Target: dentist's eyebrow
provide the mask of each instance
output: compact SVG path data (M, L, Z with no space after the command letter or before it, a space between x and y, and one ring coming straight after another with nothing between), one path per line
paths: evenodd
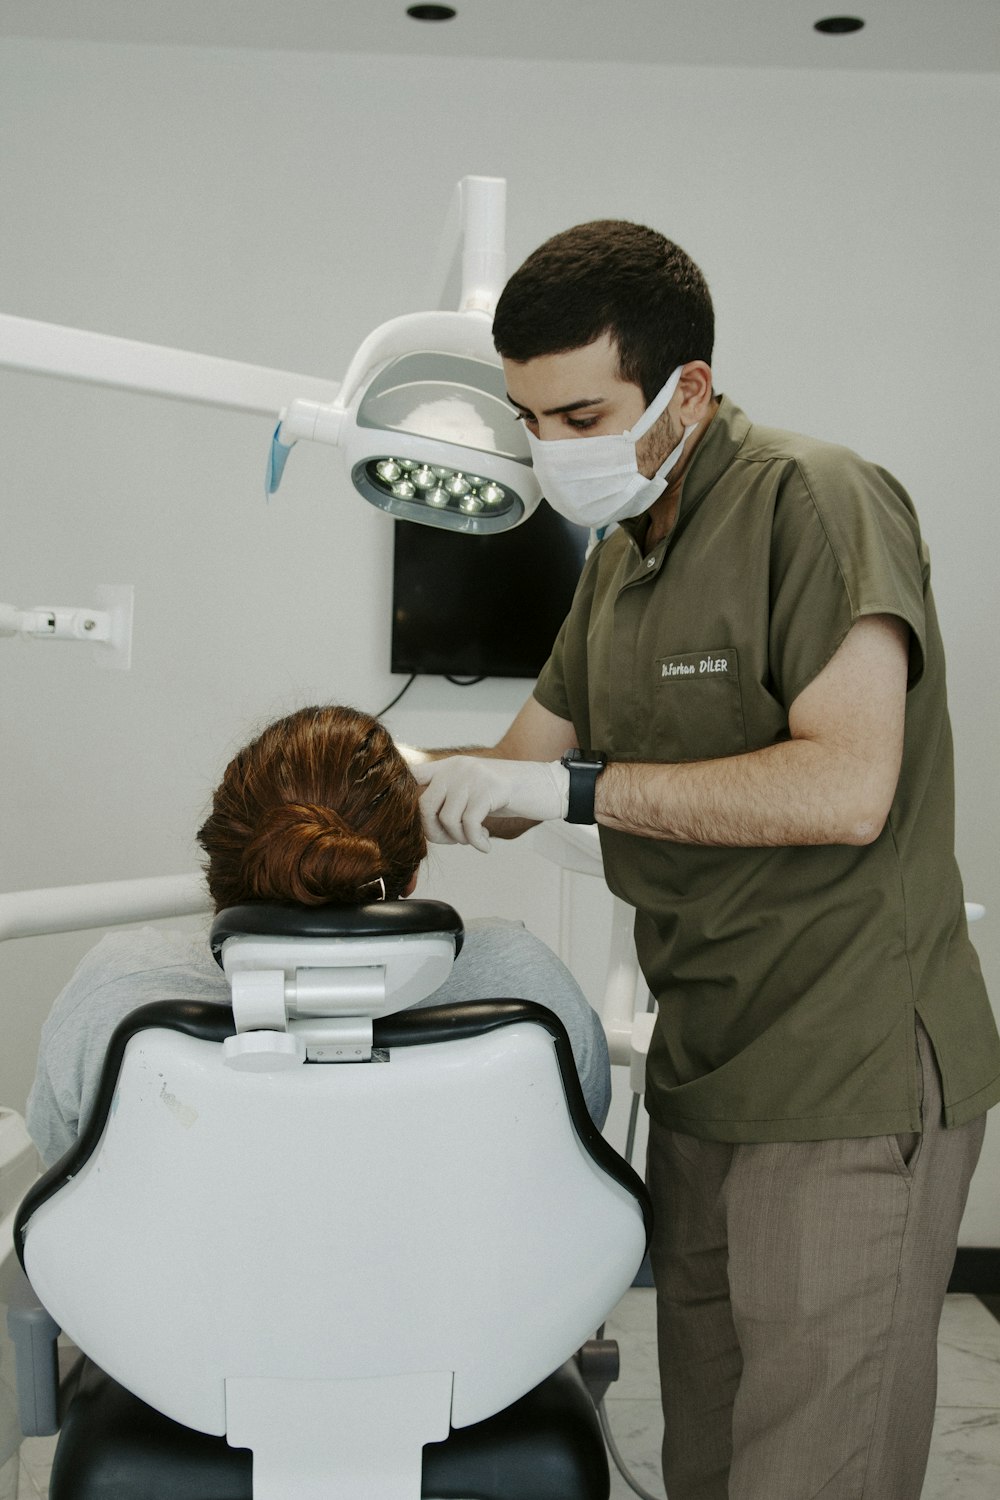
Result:
M593 398L584 398L568 404L543 410L542 415L551 416L570 413L581 409L590 408L603 404L606 398L598 396ZM506 397L510 403L520 411L530 415L534 415L531 410L515 400L508 392Z

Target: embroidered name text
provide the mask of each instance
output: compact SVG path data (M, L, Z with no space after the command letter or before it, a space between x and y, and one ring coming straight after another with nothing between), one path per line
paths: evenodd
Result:
M666 661L661 663L661 677L666 678L670 677L702 675L711 673L728 672L730 663L726 657L704 657L696 664L692 662Z

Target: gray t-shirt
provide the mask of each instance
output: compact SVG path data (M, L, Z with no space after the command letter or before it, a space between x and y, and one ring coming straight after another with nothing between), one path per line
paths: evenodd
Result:
M73 1144L94 1100L108 1043L116 1025L136 1008L154 1001L171 999L229 1001L229 983L210 952L206 937L145 927L109 933L86 955L55 1002L42 1030L38 1065L26 1112L27 1127L47 1166L59 1159ZM610 1104L610 1070L604 1029L568 970L547 946L517 922L487 919L467 923L464 944L446 982L421 1005L502 998L533 1000L554 1011L568 1031L589 1114L602 1127Z

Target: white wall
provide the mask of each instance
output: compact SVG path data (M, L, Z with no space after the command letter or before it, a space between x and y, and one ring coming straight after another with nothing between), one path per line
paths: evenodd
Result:
M934 554L937 595L949 652L959 778L959 851L969 894L992 909L975 934L994 995L1000 995L1000 890L994 748L998 740L995 450L998 77L535 65L16 42L0 50L0 310L337 378L363 335L387 317L429 304L437 227L457 178L471 171L508 177L510 265L551 232L588 217L623 216L651 223L682 243L706 269L718 307L717 382L758 419L845 441L894 470L915 495ZM100 581L136 585L135 663L129 674L98 672L84 647L0 641L2 887L11 888L185 870L193 864L192 834L225 758L255 725L305 701L342 700L377 711L402 685L388 673L391 526L350 493L335 452L296 449L277 499L262 501L267 422L6 373L0 377L4 440L0 600L89 603ZM466 851L438 851L424 886L464 910L519 915L551 942L558 936L558 879L536 856L515 847L484 858ZM38 1025L89 936L15 942L0 950L3 1033L0 1097L18 1107L31 1076ZM420 680L388 720L399 736L436 743L495 737L531 686L493 681L467 690ZM963 1235L967 1243L1000 1243L994 1131ZM603 899L590 894L574 960L596 995Z

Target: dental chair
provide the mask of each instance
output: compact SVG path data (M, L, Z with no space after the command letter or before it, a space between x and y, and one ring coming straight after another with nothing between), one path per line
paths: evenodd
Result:
M462 941L460 918L444 903L409 900L351 909L245 906L218 915L211 945L231 982L233 1005L165 1001L136 1010L113 1035L94 1112L75 1147L29 1191L17 1215L14 1244L42 1306L14 1331L26 1358L19 1374L26 1431L54 1420L53 1341L60 1326L88 1358L67 1385L49 1500L417 1500L608 1500L609 1470L594 1408L573 1357L629 1286L646 1246L651 1212L642 1182L605 1142L587 1115L566 1032L550 1011L518 999L411 1008L440 986Z

